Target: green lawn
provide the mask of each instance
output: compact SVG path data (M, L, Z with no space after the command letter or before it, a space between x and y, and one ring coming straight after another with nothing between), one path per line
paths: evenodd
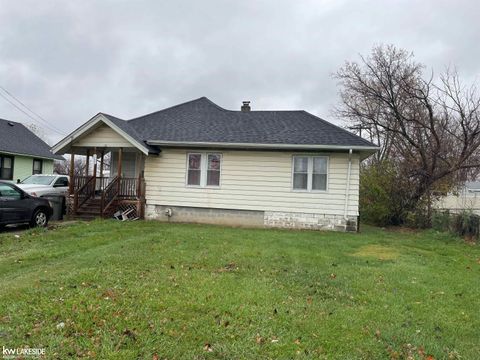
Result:
M361 234L300 231L258 230L149 222L130 222L99 221L62 227L54 230L28 230L17 237L11 232L0 234L0 347L46 347L47 358L152 359L218 359L265 358L376 359L401 358L428 359L430 354L436 359L479 359L480 352L480 248L445 234L433 232L389 231L366 227Z

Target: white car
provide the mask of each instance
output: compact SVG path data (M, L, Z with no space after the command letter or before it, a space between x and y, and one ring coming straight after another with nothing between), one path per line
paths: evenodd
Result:
M38 197L55 194L56 195L67 195L69 187L69 177L65 175L57 175L53 174L49 175L45 174L39 174L37 175L32 175L28 177L16 185L24 191L30 195Z

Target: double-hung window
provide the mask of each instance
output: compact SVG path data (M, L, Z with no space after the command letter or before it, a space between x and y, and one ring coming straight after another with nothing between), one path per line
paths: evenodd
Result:
M0 179L5 180L12 180L13 178L13 157L7 156L1 156L0 154Z
M43 161L40 159L34 159L33 162L33 169L32 174L42 174L43 166Z
M187 153L187 173L186 180L187 186L202 187L220 187L221 165L222 158L221 154L215 153Z
M328 166L328 157L324 156L305 156L293 156L293 190L306 191L327 191Z

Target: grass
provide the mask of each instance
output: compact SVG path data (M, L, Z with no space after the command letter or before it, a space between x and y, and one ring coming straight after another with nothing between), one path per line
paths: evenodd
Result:
M80 358L119 359L233 359L249 358L382 359L386 358L439 359L476 359L480 353L480 248L445 234L434 232L398 232L365 227L362 234L229 228L211 226L138 222L97 221L49 230L29 230L15 237L13 232L0 234L0 347L45 347L48 359Z

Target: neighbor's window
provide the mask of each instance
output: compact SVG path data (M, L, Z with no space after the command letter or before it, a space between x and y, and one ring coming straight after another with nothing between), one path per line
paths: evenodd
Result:
M187 156L187 185L191 186L212 187L216 187L220 186L221 162L221 154L215 153L189 153Z
M5 180L12 180L13 178L13 157L5 156L0 156L0 179Z
M328 163L328 157L324 156L293 156L293 190L316 191L326 191L327 187Z
M33 162L33 170L32 174L41 174L42 172L42 160L38 159L34 159Z

